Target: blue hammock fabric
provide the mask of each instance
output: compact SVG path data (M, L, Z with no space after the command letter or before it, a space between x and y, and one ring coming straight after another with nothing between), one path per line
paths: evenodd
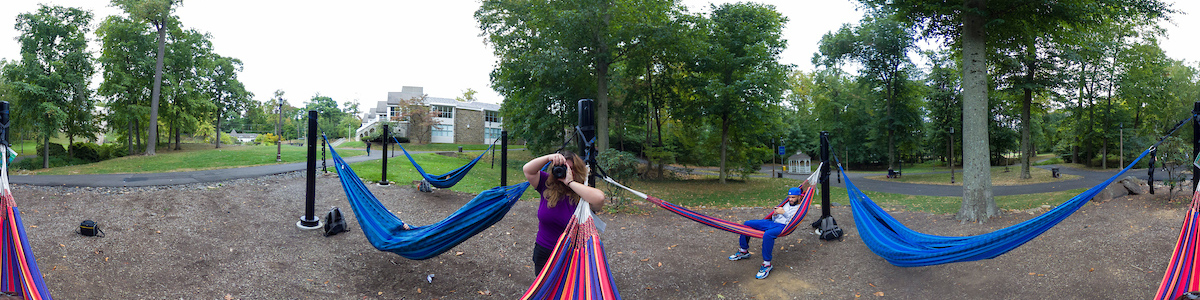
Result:
M480 155L465 165L443 174L434 176L429 174L420 166L400 143L394 137L393 139L423 178L433 186L439 188L448 188L453 186L461 180L485 154L496 145L492 145Z
M483 192L446 218L434 224L404 229L405 223L385 208L334 149L330 147L336 170L358 222L368 240L378 250L392 252L409 259L420 260L434 257L450 249L476 234L486 229L503 218L529 186L528 182L507 186L496 187Z
M1053 209L1035 218L986 234L974 236L939 236L920 233L907 228L872 201L850 181L845 172L842 173L845 180L857 229L865 244L874 252L896 266L905 267L926 266L957 262L963 262L994 258L1014 249L1035 238L1069 216L1131 168L1135 164L1148 154L1150 150L1146 150L1140 156L1119 172L1104 182L1070 199Z

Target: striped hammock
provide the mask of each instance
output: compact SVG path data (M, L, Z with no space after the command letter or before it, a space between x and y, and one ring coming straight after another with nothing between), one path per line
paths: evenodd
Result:
M495 145L493 144L479 156L474 159L465 165L440 175L430 175L420 166L400 143L393 137L395 142L402 150L408 159L423 178L433 186L439 188L448 188L453 186L465 177L465 176L487 152L491 150Z
M496 187L481 193L454 213L437 223L405 229L406 224L387 209L367 188L362 181L330 145L332 155L339 178L359 224L368 240L377 250L392 252L409 259L420 260L434 257L450 249L502 219L529 186L528 182L507 186Z
M1169 265L1154 299L1168 300L1175 299L1188 299L1179 297L1186 293L1200 291L1200 263L1197 259L1198 251L1198 242L1200 242L1200 206L1200 193L1194 191L1191 205L1184 219L1181 231Z
M957 262L973 261L993 258L1012 250L1035 238L1068 217L1127 171L1150 152L1149 148L1126 167L1102 183L1072 198L1043 214L1034 218L987 234L972 236L939 236L920 233L906 227L876 204L852 183L847 175L843 173L857 229L864 243L875 253L894 265L904 267L926 266Z
M0 214L0 223L3 227L2 232L3 238L0 242L0 292L17 295L27 300L36 299L52 299L50 294L38 267L27 237L19 209L17 207L9 185L7 167L7 155L0 157L3 162L0 172L0 206L3 210ZM9 152L7 148L0 144L0 151Z
M718 229L737 234L749 236L761 239L765 232L752 228L743 224L706 215L700 213L629 188L622 185L611 178L605 177L605 180L634 194L668 211L672 212L696 222ZM818 173L814 173L804 181L812 183L801 195L800 208L786 225L778 237L786 236L796 229L803 219L807 211L812 198L815 193ZM788 203L786 198L774 207L780 207ZM773 209L764 219L770 219L774 213Z
M520 299L600 299L604 300L621 299L613 282L611 274L591 209L585 202L580 204L553 250L548 262L539 273L534 282Z

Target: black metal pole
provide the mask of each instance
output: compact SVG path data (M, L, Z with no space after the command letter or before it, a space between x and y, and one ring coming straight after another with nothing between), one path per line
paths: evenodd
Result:
M305 214L301 219L298 225L303 228L311 228L315 229L319 225L319 221L315 215L315 182L316 160L316 143L317 135L316 135L318 116L316 110L311 110L307 113L309 118L307 165L306 195Z
M1154 187L1154 173L1156 161L1157 149L1154 149L1149 153L1150 155L1148 167L1148 178L1149 194L1155 194Z
M829 149L828 132L822 131L820 134L820 158L823 163L818 172L820 172L819 178L821 182L822 218L831 217L830 206L831 206L830 197L830 185L829 180L830 160Z
M593 99L582 99L578 101L578 127L582 135L579 141L579 148L584 159L593 169L597 169L596 162L596 150L592 141L595 135L596 128L595 124L594 103ZM596 186L596 172L593 171L588 173L588 185L592 187Z
M321 165L322 173L327 173L326 154L326 143L325 139L321 139Z
M1196 158L1200 153L1200 121L1193 117L1193 158ZM1193 184L1193 192L1196 191L1198 180L1196 179L1200 178L1200 167L1198 167L1193 164L1192 172L1193 176L1192 186ZM1194 102L1193 115L1200 114L1200 101Z
M388 149L388 145L390 141L390 132L388 124L383 124L383 146L382 148L384 152L382 156L381 179L379 183L381 185L388 185L387 174Z
M501 130L501 171L500 186L507 186L507 162L508 140L508 132L505 130Z
M10 116L9 101L0 101L0 144L7 146L11 146L9 139ZM4 155L7 157L7 154Z

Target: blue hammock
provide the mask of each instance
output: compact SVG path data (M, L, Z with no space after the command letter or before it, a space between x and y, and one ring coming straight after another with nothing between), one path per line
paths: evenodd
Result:
M1126 167L1109 179L1035 218L986 234L974 236L939 236L919 233L906 227L873 202L851 182L843 170L842 174L845 179L857 229L865 244L874 252L894 265L904 267L924 266L989 259L1003 254L1035 238L1073 213L1118 178L1149 153L1149 148Z
M420 260L434 257L450 249L502 219L529 186L528 182L507 186L496 187L483 192L448 217L434 224L404 229L405 223L387 210L367 188L362 181L330 145L330 149L339 178L359 224L368 240L378 250L392 252L409 259Z
M422 167L416 163L414 159L398 141L393 136L393 139L423 178L433 186L439 188L448 188L453 186L461 180L486 153L492 149L495 145L493 144L482 154L465 165L444 174L434 176L426 173Z

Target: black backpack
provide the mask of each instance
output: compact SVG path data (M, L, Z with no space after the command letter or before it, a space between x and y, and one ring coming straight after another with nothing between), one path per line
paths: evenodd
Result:
M821 239L826 240L837 240L841 238L843 234L843 230L837 226L836 220L831 216L822 217L822 218L811 224L812 227L817 229Z
M325 218L324 231L324 236L328 237L343 232L348 231L347 225L342 213L338 207L333 207L327 214Z
M430 183L426 180L422 180L420 184L418 186L418 190L421 192L431 193L432 191L432 187Z

